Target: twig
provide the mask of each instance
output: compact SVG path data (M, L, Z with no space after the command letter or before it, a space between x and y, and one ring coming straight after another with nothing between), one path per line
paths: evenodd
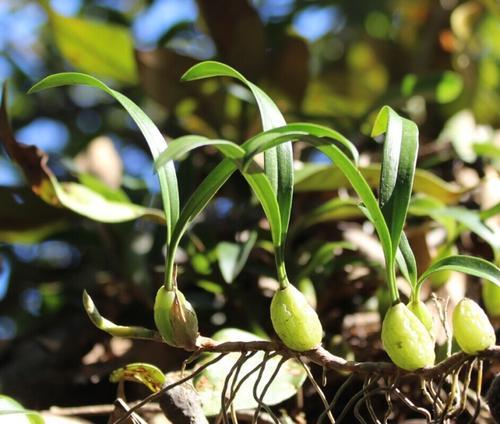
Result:
M474 357L466 354L462 352L453 354L448 358L432 367L428 367L414 371L407 371L399 369L392 363L384 362L362 362L348 361L343 358L333 355L321 346L316 348L299 354L301 358L306 358L311 362L331 370L350 372L365 375L371 375L378 374L381 376L392 376L400 372L402 377L418 375L427 378L441 377L443 374L447 374L451 371ZM280 343L268 341L231 342L219 343L211 339L206 338L202 338L199 348L202 352L216 352L220 353L261 351L266 352L275 352L284 357L291 358L297 357L297 352L290 350ZM500 346L494 346L474 356L480 359L500 359Z
M64 407L52 406L47 412L53 415L62 416L79 416L108 415L112 413L115 408L115 404L102 404L100 405L92 405L72 407ZM150 403L146 405L143 405L140 409L145 412L161 412L161 409L158 403ZM135 406L136 403L132 403L131 406Z

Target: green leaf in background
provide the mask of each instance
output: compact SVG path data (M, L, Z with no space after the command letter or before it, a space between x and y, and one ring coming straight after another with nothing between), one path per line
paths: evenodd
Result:
M499 234L490 229L483 221L489 217L498 214L500 210L500 204L483 212L470 210L463 207L445 207L439 200L426 197L420 196L412 200L410 209L412 214L422 216L429 216L435 220L444 224L448 229L454 233L451 237L456 237L465 229L474 233L488 243L497 257L500 253L500 238ZM462 229L450 225L449 220L459 224Z
M5 424L44 424L45 422L42 416L38 412L27 410L18 402L12 398L8 396L4 395L0 395L0 423Z
M293 193L293 179L294 175L293 166L293 153L291 143L285 142L276 147L265 152L265 171L268 178L274 191L277 195L281 219L282 232L280 245L280 251L276 252L279 256L283 256L283 251L285 244L291 212ZM217 76L223 76L235 78L244 84L250 89L256 100L261 116L263 129L264 131L285 125L286 123L280 111L268 95L238 72L229 66L218 62L211 61L207 61L196 65L187 71L181 79L188 81Z
M416 95L427 97L434 99L439 103L448 103L454 100L459 96L463 89L463 81L460 75L451 71L445 71L445 72L432 75L420 76L413 74L409 74L405 76L401 84L401 94L406 97L410 97Z
M166 147L166 142L158 129L148 116L133 102L125 96L109 87L97 79L88 75L77 73L61 73L46 77L32 87L29 91L31 93L51 88L68 85L83 85L97 88L107 93L116 99L127 111L138 126L143 134L147 142L152 155L155 160ZM158 171L167 227L167 242L170 240L173 227L177 221L179 214L179 201L177 180L175 168L173 163L168 163Z
M302 168L296 170L295 181L295 191L299 192L320 191L326 191L335 190L348 185L348 181L341 171L334 166L313 164L305 163ZM436 198L446 204L456 204L464 194L472 190L472 188L460 188L456 184L448 183L431 173L425 170L417 169L415 173L415 179L413 189L416 193L422 193ZM361 173L372 188L377 188L380 180L380 164L373 164L371 165L359 167Z
M356 248L352 243L345 241L336 241L334 242L328 242L324 243L317 249L312 253L311 257L307 263L301 269L296 278L299 281L309 277L311 274L315 272L317 268L322 267L332 260L335 257L336 251L342 249L355 250Z
M8 243L33 244L39 243L51 235L62 231L70 227L70 223L71 213L61 208L55 208L48 205L28 188L4 187L0 187L0 242ZM36 210L36 215L32 212Z
M257 232L251 232L246 241L241 243L219 242L216 248L219 267L222 275L227 284L232 283L236 278L244 267L251 251L254 246L257 239Z
M433 263L418 279L418 290L428 277L433 273L445 270L450 270L464 273L488 280L495 284L496 286L500 286L500 269L495 265L485 260L476 257L461 255L455 255L446 257Z
M98 75L102 77L111 78L119 82L129 84L136 84L138 80L132 35L126 27L119 25L75 17L62 16L51 10L46 1L41 2L47 11L55 43L65 59L69 62L78 70Z
M295 224L291 229L291 233L289 237L292 238L297 235L299 231L303 230L311 226L321 223L346 219L356 219L364 216L358 206L359 202L358 199L348 198L334 198L327 201L321 205L306 213L300 215L295 222Z
M447 207L449 208L438 209L432 213L438 216L443 216L455 219L455 220L480 237L489 244L495 253L500 251L500 235L494 232L485 224L481 221L481 217L479 211L474 211L461 207Z
M221 407L221 395L227 373L239 358L240 353L231 353L203 371L194 379L193 383L201 398L204 412L208 416L213 416L219 414ZM292 358L284 363L265 395L264 400L265 404L273 406L295 395L305 380L306 374L301 364ZM234 400L235 410L252 409L258 406L253 396L253 389L258 377L258 372L255 372L243 383ZM264 340L253 334L235 328L228 328L213 334L213 339L219 342L233 341L251 341ZM260 394L266 383L272 375L281 359L278 355L267 362L257 392ZM240 379L261 363L264 357L264 352L258 352L244 363L239 373ZM216 354L209 354L201 360L200 365L215 358Z
M121 381L133 381L144 385L153 392L158 392L162 387L165 381L165 375L160 369L153 365L146 363L130 363L121 368L114 370L109 377L111 383L117 383Z

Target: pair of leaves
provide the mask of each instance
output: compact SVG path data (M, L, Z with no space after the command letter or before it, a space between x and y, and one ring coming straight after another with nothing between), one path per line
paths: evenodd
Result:
M293 193L293 153L291 143L285 142L275 147L267 149L264 153L265 167L265 174L277 199L280 222L280 240L274 240L278 258L284 258L284 250L291 212ZM231 67L217 62L207 61L194 66L188 70L182 79L191 81L216 76L222 76L234 78L243 83L253 94L258 106L264 131L283 126L286 122L278 108L265 92ZM249 179L245 177L256 193L264 208L269 214L275 206L264 203L269 196L267 192L267 183L259 177L261 181L257 181L253 178ZM260 192L260 196L256 190Z
M433 273L445 270L454 270L489 280L496 285L500 285L500 271L498 267L485 260L469 256L459 255L448 256L435 262L417 278L416 260L403 230L410 202L418 149L418 131L416 125L412 122L401 118L386 106L379 114L375 122L372 135L378 136L385 131L386 135L381 173L379 202L391 236L392 258L386 258L386 264L391 263L393 268L388 267L387 273L394 272L392 278L395 278L395 260L401 271L412 286L412 295L418 299L420 287L427 278ZM494 251L498 251L498 241L480 221L478 215L463 208L443 208L445 216L452 217L469 228L474 228L481 236L493 244ZM398 299L397 289L389 273L389 283L393 302Z
M320 148L328 148L334 140L343 146L353 157L357 159L357 152L350 142L334 130L316 124L300 123L295 123L265 131L244 142L241 146L226 140L211 140L206 138L195 136L182 137L171 141L168 147L157 160L155 166L159 167L168 162L176 159L193 149L209 145L215 147L226 157L206 178L198 187L189 199L182 211L172 239L172 248L174 249L188 225L205 206L211 198L238 167L243 171L243 175L251 186L262 205L270 224L272 237L275 247L280 245L283 235L282 218L280 206L269 180L252 160L254 156L281 143L286 143L305 139ZM335 146L335 148L347 162L351 163L341 149ZM371 193L370 188L365 189Z
M393 303L399 300L395 277L396 260L407 278L414 280L417 274L415 258L403 231L410 202L415 172L418 149L418 129L415 123L401 117L390 108L386 106L381 109L375 121L372 133L375 137L385 133L385 138L380 180L379 199L379 204L389 230L391 242L389 246L383 246L385 241L381 240L385 256L387 277ZM402 255L397 255L399 249Z

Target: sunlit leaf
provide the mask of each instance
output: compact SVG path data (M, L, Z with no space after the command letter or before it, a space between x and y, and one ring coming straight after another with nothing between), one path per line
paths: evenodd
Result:
M500 287L500 269L493 264L480 258L462 255L457 255L455 256L449 256L435 262L419 277L418 284L420 287L426 279L432 274L444 270L450 270L464 273L488 280Z
M137 72L132 35L126 27L112 23L76 17L62 16L50 9L46 1L41 2L47 10L50 24L55 43L65 59L73 65L78 70L113 79L122 83L133 84L137 83Z
M153 392L158 392L162 387L165 381L165 375L160 369L153 365L146 363L130 363L123 367L113 371L110 376L110 382L115 383L122 381L133 381L144 385Z
M304 164L304 166L296 171L295 182L295 191L299 192L320 191L328 191L347 186L348 182L342 171L334 166L311 164ZM415 173L415 179L413 189L416 193L422 193L436 198L446 204L456 204L464 194L474 188L461 188L454 184L446 182L428 171L417 169ZM359 167L360 172L372 188L378 187L380 176L380 164L374 164L372 165Z

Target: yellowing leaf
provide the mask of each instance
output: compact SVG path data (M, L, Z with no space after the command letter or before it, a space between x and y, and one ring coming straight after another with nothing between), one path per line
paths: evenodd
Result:
M299 192L335 190L341 187L348 187L349 183L340 170L334 166L312 165L308 164L296 172L295 181L295 190ZM429 172L421 169L417 169L415 175L414 187L413 188L414 192L426 194L439 199L444 203L449 205L457 203L463 194L471 190L472 188L463 189L455 184L449 183ZM361 173L372 188L377 188L380 177L380 164L374 164L368 166L359 168Z

